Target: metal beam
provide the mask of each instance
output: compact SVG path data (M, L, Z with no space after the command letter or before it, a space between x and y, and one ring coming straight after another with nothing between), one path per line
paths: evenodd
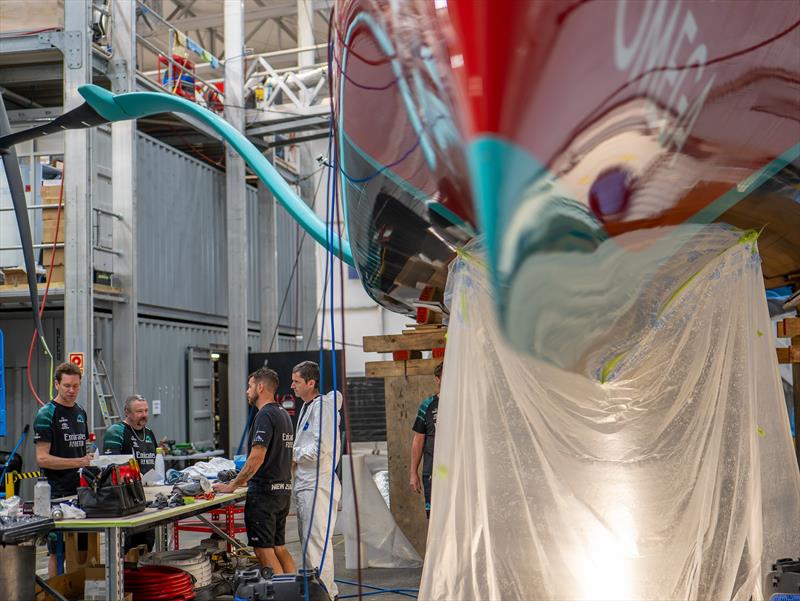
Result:
M243 17L245 22L259 21L297 15L297 7L296 0L276 2L270 6L248 10ZM190 31L200 29L221 27L224 23L224 14L177 19L171 22L174 27L182 31ZM313 0L314 10L329 10L333 4L333 0ZM153 23L154 32L164 31L167 27L161 23Z
M93 320L92 207L95 173L93 150L94 132L92 128L83 130L67 130L64 135L65 161L64 187L65 207L65 308L64 312L65 354L72 352L84 352L84 374L81 399L87 411L90 425L94 428L93 367ZM90 29L92 18L91 0L75 0L64 3L64 29L70 33L75 50L64 55L64 111L71 110L84 101L78 93L78 87L92 82L91 39Z
M275 148L310 141L328 138L329 132L327 131L320 131L317 133L313 133L305 136L288 139L274 141L267 144L267 148Z
M197 130L207 135L209 137L221 141L222 139L220 135L208 126L193 117L179 113L173 113L174 117L190 125ZM144 91L152 91L165 93L162 87L155 82L143 76L137 74L136 78L137 80L138 89Z
M277 25L293 42L297 43L297 35L287 26L282 17L275 20Z
M299 47L306 47L313 46L315 42L314 39L313 22L314 8L307 0L296 0L297 10L297 42ZM310 68L314 63L314 51L304 51L297 54L297 65L299 69L303 69Z
M259 247L262 278L260 284L260 311L261 333L259 345L260 352L272 352L270 346L275 331L278 326L278 301L277 278L278 269L277 254L277 231L276 202L273 196L266 186L259 179L258 188L258 204L259 226L258 238L260 242ZM272 162L272 152L267 158Z
M243 159L233 148L226 144L226 217L227 251L228 329L228 416L229 448L235 450L246 424L247 408L242 398L247 382L247 361L248 357L247 324L248 271L245 167ZM229 0L224 3L224 26L225 54L231 58L225 61L225 119L238 130L244 131L245 122L243 106L244 72L245 63L244 50L244 11L243 0Z
M0 71L0 85L41 82L48 81L60 81L64 75L60 64L56 63L47 63L38 65L4 66Z
M303 343L314 349L317 345L317 321L316 317L317 305L319 298L317 292L317 244L304 244L300 259L298 277L300 281L300 315L297 322L302 329ZM299 149L299 162L298 169L300 174L309 174L316 168L316 161L312 154L312 144L300 144ZM316 179L312 177L298 181L298 185L301 198L313 209L315 203ZM323 177L321 173L316 177Z
M59 116L63 113L62 107L47 107L45 108L33 108L8 111L9 121L13 124L31 123L39 121L51 120Z
M251 126L271 124L278 122L285 122L289 120L288 117L297 118L304 118L316 116L330 115L330 104L327 98L323 98L320 103L307 107L299 108L294 105L274 105L269 109L264 110L248 109L248 124Z
M120 254L113 258L113 270L119 285L127 299L125 303L112 303L113 340L112 357L114 378L113 385L123 398L138 392L138 304L137 281L136 156L136 120L114 122L111 127L112 133L112 210L121 217L113 220L113 246ZM136 91L136 0L113 0L112 17L112 29L114 36L114 55L111 66L111 79L112 91L117 94Z
M278 133L284 133L311 129L328 128L330 118L329 114L315 116L288 120L270 125L258 127L251 127L247 129L247 135L251 136L270 135Z

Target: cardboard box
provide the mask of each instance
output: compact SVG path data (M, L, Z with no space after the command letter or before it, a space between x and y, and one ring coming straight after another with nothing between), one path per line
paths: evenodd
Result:
M65 222L63 212L62 214L60 223L55 220L43 220L42 244L52 244L55 236L55 242L64 243ZM58 230L56 233L56 225L58 222Z
M64 283L64 265L54 265L51 277L50 279L51 283ZM49 262L48 265L49 268Z
M27 286L27 271L22 267L15 267L13 268L5 268L2 270L4 275L4 284L8 286Z
M84 601L105 601L107 597L107 584L105 578L105 567L92 567L85 569L84 591L83 594Z
M42 218L43 222L51 222L55 223L59 219L58 214L58 203L49 205L41 209ZM60 220L62 227L65 220L65 212L63 203L61 207L61 213Z
M57 204L61 197L63 200L61 180L45 180L42 185L40 193L42 204Z
M48 584L55 590L71 601L76 601L84 599L88 583L90 591L102 589L106 591L105 572L105 566L97 566L80 568L66 574L48 579ZM36 601L54 601L53 597L46 593L37 585ZM132 593L126 593L123 601L132 601ZM102 599L106 599L107 595L103 595Z
M53 253L53 249L50 247L42 249L42 259L41 263L45 270L46 271L49 267ZM55 255L53 258L53 262L54 266L64 266L64 247L57 247L55 250Z

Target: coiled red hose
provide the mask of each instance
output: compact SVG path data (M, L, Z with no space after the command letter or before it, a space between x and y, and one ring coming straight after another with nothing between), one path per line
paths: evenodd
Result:
M126 568L124 572L125 592L133 594L133 601L192 601L195 597L194 590L191 576L186 572L177 568L165 566L144 566L136 569Z

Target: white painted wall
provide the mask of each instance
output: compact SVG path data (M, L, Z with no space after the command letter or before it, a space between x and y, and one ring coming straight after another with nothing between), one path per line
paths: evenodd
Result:
M365 371L364 363L368 361L391 360L391 354L364 353L362 349L362 340L364 336L388 334L398 334L414 320L410 317L397 314L380 307L367 295L358 279L348 279L348 265L344 265L344 272L345 340L347 371L348 375L364 375ZM325 302L325 319L324 332L322 325L322 292L324 288L326 253L321 246L317 244L318 312L318 321L317 330L324 339L324 347L331 348L330 304L330 289ZM342 340L340 304L340 283L339 260L334 259L334 307L336 311L335 329L336 345L340 349ZM315 209L320 218L325 219L327 173L324 169L316 177L323 177L318 189ZM327 155L327 140L313 142L313 156Z

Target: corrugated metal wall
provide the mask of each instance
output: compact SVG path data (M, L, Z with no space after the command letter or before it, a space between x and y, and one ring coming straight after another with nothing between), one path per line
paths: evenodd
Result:
M186 413L186 355L188 346L223 347L228 343L224 321L227 314L226 290L224 173L145 135L139 133L137 171L139 300L141 313L148 315L139 319L139 393L162 402L162 415L152 417L152 426L157 435L184 440L187 434ZM38 406L27 386L26 362L32 327L29 310L11 310L0 305L0 324L5 336L8 435L0 440L0 448L13 447L25 423L32 424ZM277 278L279 303L283 300L295 262L301 232L283 207L277 207L278 263L277 274L264 271L261 243L257 235L259 212L256 188L247 187L249 289L248 308L251 327L259 327L261 277ZM95 206L111 210L111 146L109 132L97 131L95 147L97 168ZM64 359L62 310L50 309L42 322L57 362ZM290 286L280 320L281 329L294 334L294 326L307 327L315 316L296 316L298 286ZM110 314L98 312L95 319L95 344L103 348L112 383L115 377L110 360L113 338ZM45 394L49 386L49 360L37 351L32 362L32 382L39 394ZM112 217L102 215L97 222L100 242L113 246L110 237ZM307 342L279 336L274 350L295 350L305 348ZM22 453L28 469L36 466L32 435ZM58 154L62 147L61 136L46 138L49 154ZM250 332L248 343L253 351L259 348L259 334ZM102 269L109 254L95 251L95 260ZM306 239L302 249L307 253L314 253L313 241ZM119 401L133 391L116 390ZM299 294L316 294L316 290L299 290Z
M138 247L139 303L217 316L227 316L227 267L225 259L226 235L225 174L147 135L139 134L137 150ZM259 318L260 259L259 242L256 234L259 214L256 189L248 186L247 197L249 275L248 318L256 322Z

